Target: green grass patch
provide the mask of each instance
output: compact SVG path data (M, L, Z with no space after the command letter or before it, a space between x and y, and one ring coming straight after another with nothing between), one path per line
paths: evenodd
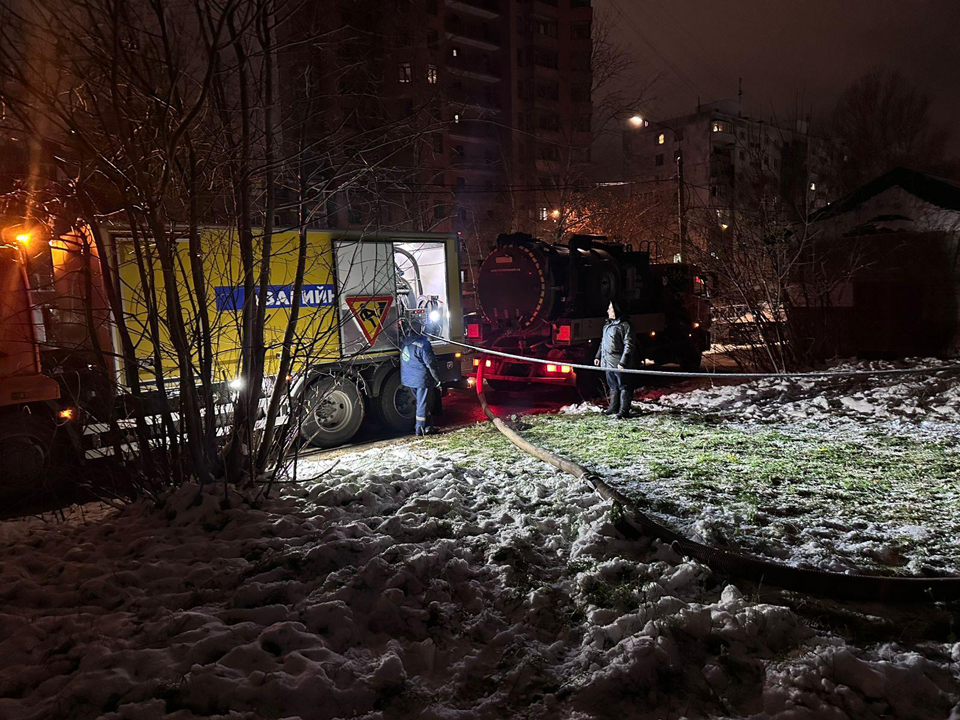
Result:
M924 541L931 556L956 557L960 523L960 442L957 438L929 441L885 433L873 427L839 433L797 425L739 424L692 414L653 414L622 422L594 413L582 415L533 416L524 418L523 435L534 443L595 469L647 507L692 523L707 506L724 510L736 519L724 534L734 545L752 534L754 547L761 547L770 537L787 542L803 528L830 518L844 522L844 530L871 522L926 527L938 537ZM529 459L497 432L489 423L426 440L424 446L455 454L462 464L483 468L501 467L510 472L518 462L529 466ZM889 537L890 545L908 548L914 539Z

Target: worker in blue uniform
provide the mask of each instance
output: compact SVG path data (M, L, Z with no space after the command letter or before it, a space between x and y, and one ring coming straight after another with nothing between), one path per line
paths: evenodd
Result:
M401 362L401 383L412 390L416 398L416 414L415 433L419 436L433 433L437 430L430 424L431 416L432 395L435 389L440 387L441 381L435 353L428 339L423 333L423 326L420 321L413 319L405 322L400 356Z

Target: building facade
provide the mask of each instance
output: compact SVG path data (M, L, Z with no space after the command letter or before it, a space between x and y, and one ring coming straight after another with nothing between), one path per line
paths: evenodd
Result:
M591 139L591 8L589 0L413 0L401 2L320 0L299 7L280 44L295 48L280 57L286 144L305 146L310 180L314 223L330 227L361 228L372 225L408 230L452 230L462 233L465 282L469 294L472 274L500 233L521 230L544 233L557 224L553 215L560 193L585 175Z
M660 207L662 219L673 215L674 220L658 223L653 230L666 258L680 259L684 248L690 253L709 252L735 224L761 208L791 220L802 219L834 198L829 183L830 145L808 132L808 121L799 120L790 125L772 123L746 116L739 101L721 101L698 107L692 114L657 122L633 120L623 132L625 175L640 203L649 208Z

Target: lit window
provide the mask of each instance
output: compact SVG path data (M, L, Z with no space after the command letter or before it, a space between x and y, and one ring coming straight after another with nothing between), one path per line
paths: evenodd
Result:
M658 144L661 145L665 143L665 135L663 134L659 134L658 139Z
M453 47L451 51L452 55L454 58L459 56L459 48L455 47Z
M399 79L398 77L400 83L412 83L412 65L409 63L401 63L399 66Z
M546 221L548 218L549 211L547 207L540 207L538 215L540 221Z
M427 69L426 77L429 84L436 84L438 81L438 74L436 65L428 64Z
M460 115L459 113L455 113L453 117L453 122L457 125L460 121Z
M809 188L812 191L816 191L816 184L815 182L811 182Z

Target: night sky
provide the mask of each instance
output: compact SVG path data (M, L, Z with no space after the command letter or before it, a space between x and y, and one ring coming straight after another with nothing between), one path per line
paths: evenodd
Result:
M953 127L960 112L960 0L685 0L593 0L596 14L624 15L615 25L618 38L638 55L645 68L666 73L656 87L657 98L648 110L666 118L692 112L697 102L736 97L738 77L743 77L744 102L749 112L769 118L795 116L794 108L802 104L815 120L828 114L841 90L867 69L880 63L899 70L935 97L934 111L939 122ZM953 132L950 148L953 154L960 154L960 132Z

